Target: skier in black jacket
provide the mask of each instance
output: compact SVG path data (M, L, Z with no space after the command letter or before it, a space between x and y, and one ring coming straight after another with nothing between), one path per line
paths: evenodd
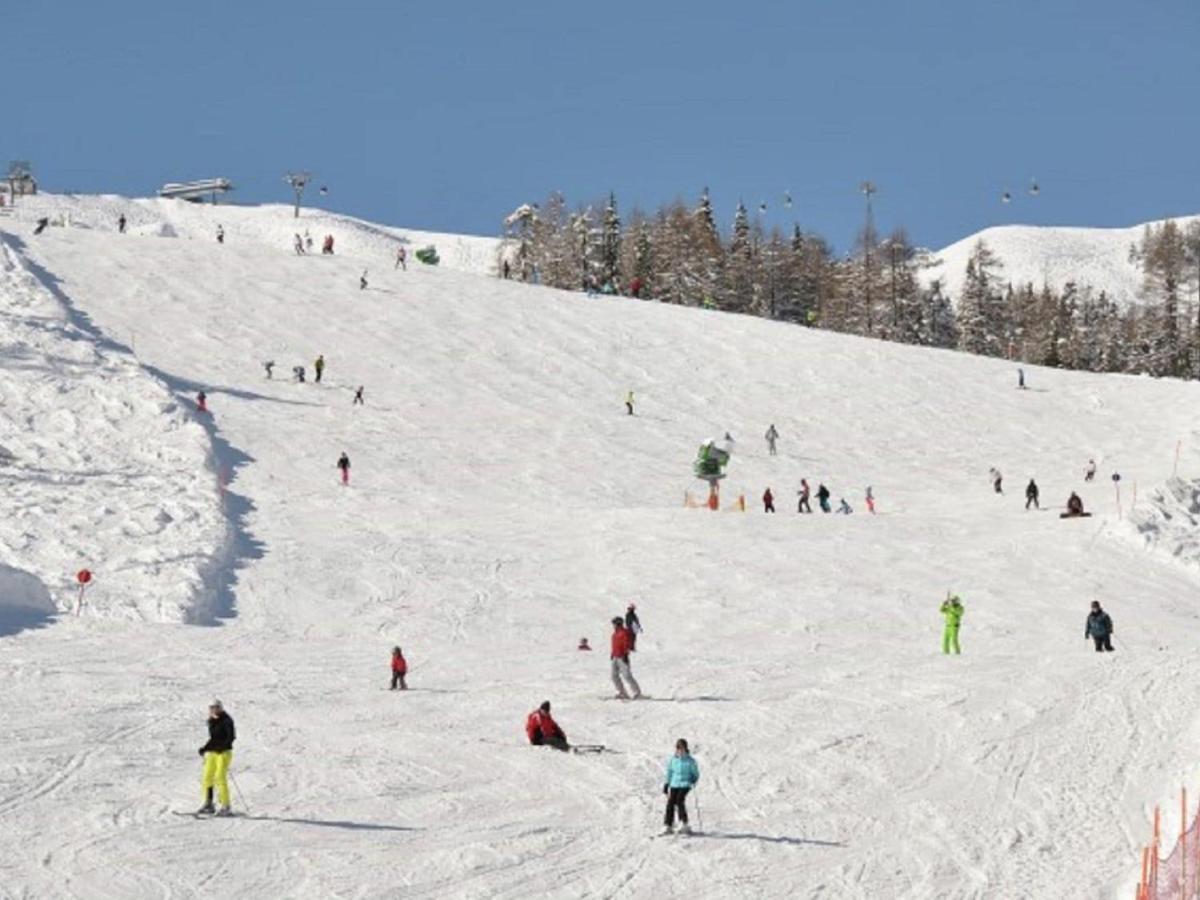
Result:
M209 705L207 722L209 734L209 741L198 750L204 761L202 783L205 801L197 814L216 814L220 816L232 815L227 777L232 758L232 749L236 736L234 721L225 711L220 700L215 700ZM219 813L213 809L213 788L216 787L221 806Z
M831 494L828 489L824 484L820 484L817 492L817 496L820 507L824 513L829 513L831 510L829 499Z
M1033 478L1032 477L1025 491L1026 499L1026 509L1027 511L1032 503L1035 509L1040 509L1039 500L1039 490Z
M1111 636L1114 630L1111 618L1102 608L1098 601L1092 601L1091 606L1091 611L1088 616L1085 627L1085 639L1091 637L1095 644L1096 652L1114 651L1111 642Z
M643 630L636 612L636 607L634 603L629 603L625 615L625 625L630 633L630 650L636 650L636 642L637 636Z

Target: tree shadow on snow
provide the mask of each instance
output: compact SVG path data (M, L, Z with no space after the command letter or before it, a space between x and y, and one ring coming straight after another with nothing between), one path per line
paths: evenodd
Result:
M729 840L753 840L762 842L798 846L805 846L803 845L830 847L846 847L846 843L840 842L782 836L772 836L749 833L726 833L709 831L704 833L704 837Z
M247 815L240 817L247 820L272 822L284 824L293 824L342 829L356 831L409 832L420 830L412 827L357 822L338 820L325 820L305 818L268 816L264 815Z
M26 630L34 630L46 627L53 623L56 618L55 614L33 608L0 608L0 638L10 636Z

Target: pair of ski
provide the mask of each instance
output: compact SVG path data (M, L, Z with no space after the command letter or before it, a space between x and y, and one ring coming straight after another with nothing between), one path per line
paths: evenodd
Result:
M196 820L219 819L244 817L244 813L232 811L223 815L219 815L215 812L211 813L196 811L192 812L184 811L172 811L176 816L192 818Z

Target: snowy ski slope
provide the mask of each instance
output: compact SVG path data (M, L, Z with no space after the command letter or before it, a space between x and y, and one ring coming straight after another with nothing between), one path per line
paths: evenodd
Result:
M82 557L96 573L95 596L83 613L0 636L0 897L517 897L1126 898L1151 805L1195 773L1198 561L1174 530L1192 494L1183 480L1166 487L1181 438L1180 477L1197 476L1196 385L1026 368L1031 390L1017 392L1010 364L634 300L593 300L442 267L391 271L391 247L364 239L333 258L293 256L281 211L188 207L170 227L118 237L106 216L32 237L26 220L0 222L13 277L0 281L0 340L31 340L21 320L44 308L76 353L45 371L45 392L23 401L13 354L4 354L4 443L21 461L1 470L28 523L0 531L0 563L36 573L61 607ZM215 695L237 720L235 819L199 822L173 814L197 807L204 707ZM106 426L105 452L121 458L120 477L86 477L38 496L33 465L57 479L82 466L43 409L100 416L119 397L131 408ZM705 836L659 839L662 767L677 736L691 739L702 774L698 795ZM727 429L739 440L725 493L746 492L748 513L683 509L696 444ZM606 622L634 601L645 626L633 667L650 700L610 701ZM618 753L579 757L525 746L523 717L545 698L573 741L604 743ZM795 515L794 492L803 475L853 504L853 516ZM1116 619L1117 653L1100 658L1082 638L1089 600L1100 599ZM963 656L941 657L939 603L951 587L964 597ZM158 598L190 596L200 578L220 627L189 626ZM409 694L386 691L388 650L400 643L411 665ZM323 353L329 365L322 385L290 383L285 374ZM1138 489L1140 525L1116 519L1112 471L1121 472L1125 505ZM1097 516L1062 522L1055 512L1074 488ZM77 531L78 509L108 508L117 525ZM133 553L155 554L159 570L133 579L120 564ZM121 525L155 521L155 505L189 510L158 532ZM1032 474L1050 511L1025 513L1019 494ZM353 461L351 486L339 487L334 462L344 449ZM211 423L186 412L196 390L207 391ZM779 457L768 457L762 435L772 421L781 433ZM1006 495L992 494L985 473L994 464L1006 473ZM756 499L771 485L780 514L764 516ZM85 386L104 402L55 400ZM861 509L865 486L874 486L880 515ZM204 560L223 560L217 581L204 582ZM1101 464L1097 483L1081 482L1088 457ZM624 415L625 390L636 391L638 415ZM222 247L210 238L219 217L229 237ZM18 447L10 432L33 415Z

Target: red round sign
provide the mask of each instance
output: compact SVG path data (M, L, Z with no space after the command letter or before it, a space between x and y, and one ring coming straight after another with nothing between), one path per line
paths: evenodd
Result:
M92 577L92 573L88 569L84 568L79 571L77 575L77 579L79 583L85 585L91 581Z

